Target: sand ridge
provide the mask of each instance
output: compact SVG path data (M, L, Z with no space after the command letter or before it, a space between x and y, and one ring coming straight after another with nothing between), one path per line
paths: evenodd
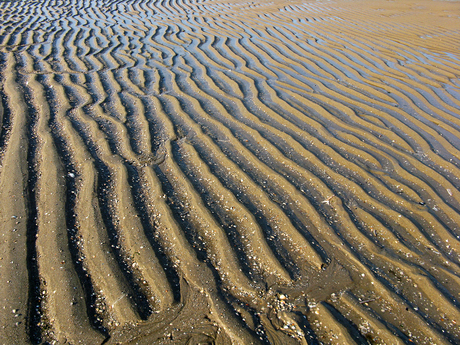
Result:
M351 0L327 1L65 1L0 1L0 257L1 343L140 344L403 344L453 344L459 342L460 240L460 3L456 1L401 0L392 2Z

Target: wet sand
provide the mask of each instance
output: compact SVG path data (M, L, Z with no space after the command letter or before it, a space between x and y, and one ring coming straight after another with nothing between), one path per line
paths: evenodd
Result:
M270 1L263 2L209 1L0 1L0 344L52 343L56 344L459 344L460 336L460 2L415 0L385 1Z

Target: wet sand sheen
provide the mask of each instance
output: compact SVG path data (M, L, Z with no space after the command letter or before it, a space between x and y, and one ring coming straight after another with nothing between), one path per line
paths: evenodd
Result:
M123 1L86 2L0 1L0 211L1 343L168 344L405 344L452 344L460 342L460 224L460 2L451 1L333 1L329 2Z

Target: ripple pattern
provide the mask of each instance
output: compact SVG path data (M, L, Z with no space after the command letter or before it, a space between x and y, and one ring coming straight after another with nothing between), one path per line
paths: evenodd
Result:
M0 277L2 343L97 344L456 344L460 343L460 112L460 6L458 2L418 0L393 1L241 2L224 0L0 1Z

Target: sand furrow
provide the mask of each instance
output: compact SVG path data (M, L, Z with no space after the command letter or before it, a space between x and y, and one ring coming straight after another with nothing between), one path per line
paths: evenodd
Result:
M161 308L161 303L167 303L168 284L154 254L149 248L149 242L145 236L141 222L137 214L132 198L130 181L132 178L123 160L112 154L108 144L104 139L104 135L97 127L96 123L77 111L76 115L86 128L86 135L97 139L98 152L92 152L93 157L98 163L98 169L102 169L105 177L100 183L102 189L99 197L105 208L103 216L116 252L122 262L122 267L125 273L132 281L133 286L136 290L138 295L134 296L138 305L144 315L149 314L150 307L145 298L151 299L154 306ZM151 263L146 265L146 260ZM139 295L140 291L144 295ZM105 145L101 146L103 141Z
M65 208L65 174L62 164L59 159L48 127L42 128L49 118L46 114L37 112L40 120L37 124L37 134L41 142L37 150L37 174L39 174L36 187L37 229L36 241L37 253L37 261L41 284L41 291L42 327L49 327L49 330L42 336L49 341L56 340L61 342L67 339L75 342L85 338L88 342L100 341L104 339L103 335L93 329L86 315L86 306L83 289L74 266L74 257L71 252L72 246L69 246L69 233L67 229L66 214L59 211ZM68 281L64 287L60 285L60 281ZM67 305L67 308L61 308L60 305Z
M85 277L84 282L87 295L87 300L90 305L91 312L95 314L92 320L96 326L101 327L129 321L133 321L137 318L137 314L128 298L132 292L125 280L113 253L109 235L103 221L99 203L97 199L97 171L90 154L84 147L78 132L74 130L72 124L64 114L54 116L54 131L55 141L59 146L67 171L67 187L73 195L68 202L68 226L71 233L70 238L77 252L73 258ZM92 198L91 206L87 207L87 198ZM105 313L104 318L99 317ZM92 260L84 260L88 257Z
M175 344L198 343L235 344L404 344L454 344L459 342L460 300L460 96L458 40L460 7L457 2L428 0L300 2L242 2L215 0L30 1L0 1L0 260L3 343L106 343Z
M5 343L11 342L28 343L28 332L26 320L34 313L28 309L28 304L31 290L28 282L31 278L31 285L36 283L36 265L31 262L32 258L36 259L36 252L26 244L32 233L27 229L30 225L28 205L28 191L27 181L29 177L28 166L28 130L24 97L17 89L18 85L15 80L15 60L11 53L3 54L2 59L3 65L1 83L2 87L1 94L5 106L2 110L8 118L8 127L4 127L8 132L1 148L2 154L0 173L0 210L2 237L0 248L1 253L0 270L2 281L1 287L2 299L2 314L0 321L2 330L1 341Z

